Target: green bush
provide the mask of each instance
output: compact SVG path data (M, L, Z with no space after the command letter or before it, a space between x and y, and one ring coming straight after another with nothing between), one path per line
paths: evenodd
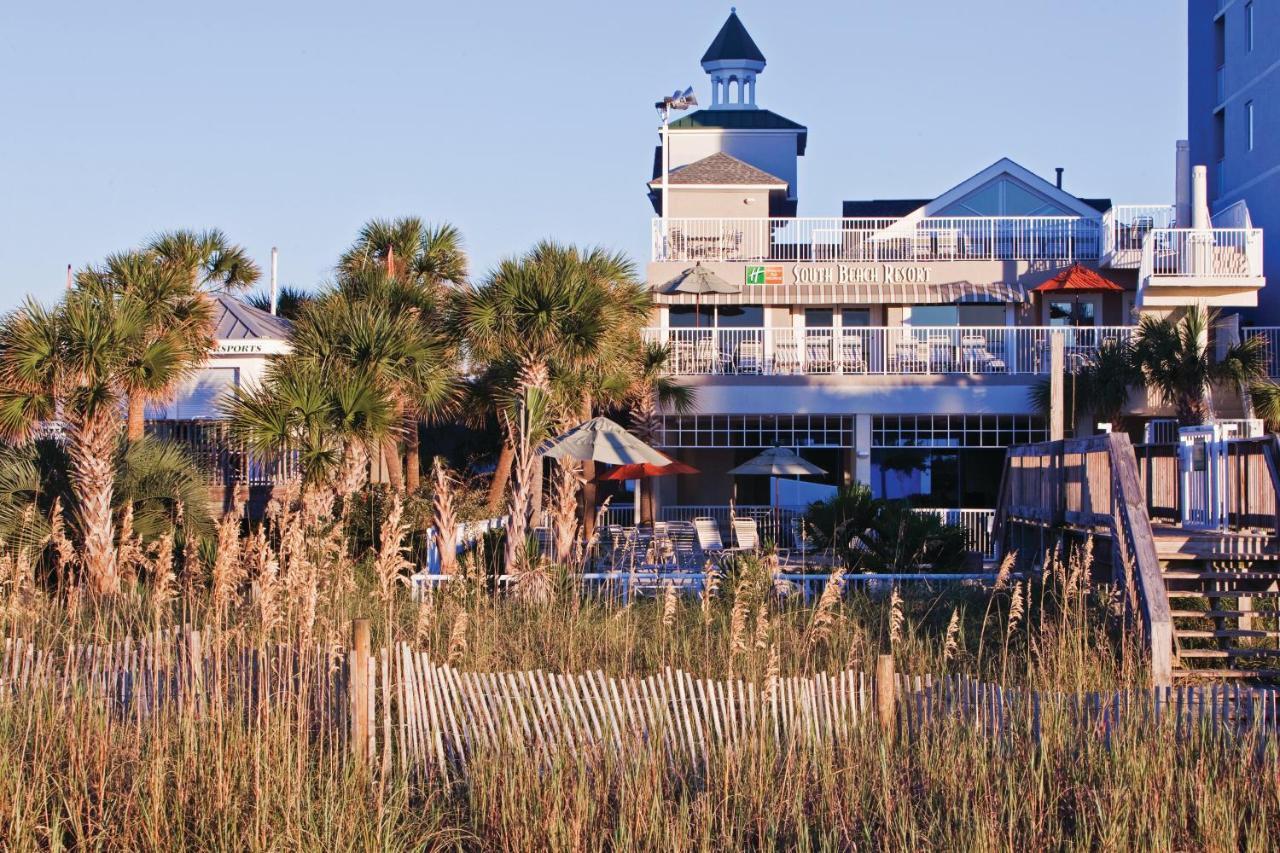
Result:
M905 572L926 569L938 571L958 571L964 567L966 552L966 534L962 526L948 524L935 514L915 512L908 502L873 498L867 485L857 484L841 488L832 499L811 504L804 519L818 548L830 548L836 558L851 570L891 572Z

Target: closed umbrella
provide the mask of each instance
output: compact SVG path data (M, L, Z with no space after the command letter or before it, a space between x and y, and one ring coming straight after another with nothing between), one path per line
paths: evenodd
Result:
M645 463L618 466L596 477L596 482L636 480L638 484L653 477L700 473L696 468L681 462L673 460L666 465L661 466ZM652 488L646 488L645 495L649 502L649 515L653 520L653 503ZM637 488L636 511L638 517L640 508L639 484ZM641 520L637 517L635 521L638 527Z

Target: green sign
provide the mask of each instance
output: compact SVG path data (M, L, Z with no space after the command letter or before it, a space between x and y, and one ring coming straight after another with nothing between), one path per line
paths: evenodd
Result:
M747 285L765 285L765 267L762 265L748 265L745 272Z

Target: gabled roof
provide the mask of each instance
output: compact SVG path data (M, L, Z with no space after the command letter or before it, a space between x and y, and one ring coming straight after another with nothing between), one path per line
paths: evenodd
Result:
M726 153L719 152L672 170L668 176L668 184L673 186L708 185L764 186L786 189L787 182ZM661 184L660 177L651 182L650 186L657 186Z
M934 216L950 205L967 197L975 191L1005 175L1032 189L1039 195L1051 200L1058 206L1076 215L1094 217L1111 209L1111 200L1104 198L1080 198L1069 193L1007 158L1003 158L933 199L896 199L846 200L843 204L843 217L870 217L899 218L915 214L919 216Z
M797 156L804 156L807 140L807 127L769 110L761 109L701 109L669 123L669 130L673 131L706 129L795 131L797 135Z
M701 63L735 60L744 60L762 63L766 61L764 56L752 39L736 14L736 10L731 10L731 13L701 59Z
M232 296L222 293L213 295L215 303L215 338L221 340L239 340L252 339L287 340L291 325L287 320L248 305Z
M1004 157L929 202L923 212L926 216L968 196L972 192L1003 175L1007 175L1053 201L1064 208L1082 216L1096 216L1100 211L1010 159Z

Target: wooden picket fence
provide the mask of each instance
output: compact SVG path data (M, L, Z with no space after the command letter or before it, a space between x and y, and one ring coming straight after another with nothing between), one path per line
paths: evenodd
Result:
M437 662L403 643L372 650L367 621L356 620L351 649L244 646L234 642L206 642L200 631L181 629L104 645L69 645L59 655L18 638L6 640L0 668L0 700L95 701L122 722L165 724L173 715L198 720L233 715L253 725L292 724L320 749L340 751L371 767L462 777L472 756L484 751L531 752L547 760L566 750L617 750L658 746L674 759L704 762L714 751L748 745L800 743L837 746L868 725L888 737L917 738L935 726L958 723L997 738L1021 733L1038 742L1042 726L1067 724L1085 736L1106 738L1142 727L1167 725L1176 737L1206 730L1273 737L1280 722L1280 690L1231 684L1076 694L1030 692L981 682L963 675L923 676L894 673L892 657L881 656L872 675L855 670L771 679L762 684L739 678L703 678L671 668L642 677L614 677L597 670L573 674L541 671L470 672Z

